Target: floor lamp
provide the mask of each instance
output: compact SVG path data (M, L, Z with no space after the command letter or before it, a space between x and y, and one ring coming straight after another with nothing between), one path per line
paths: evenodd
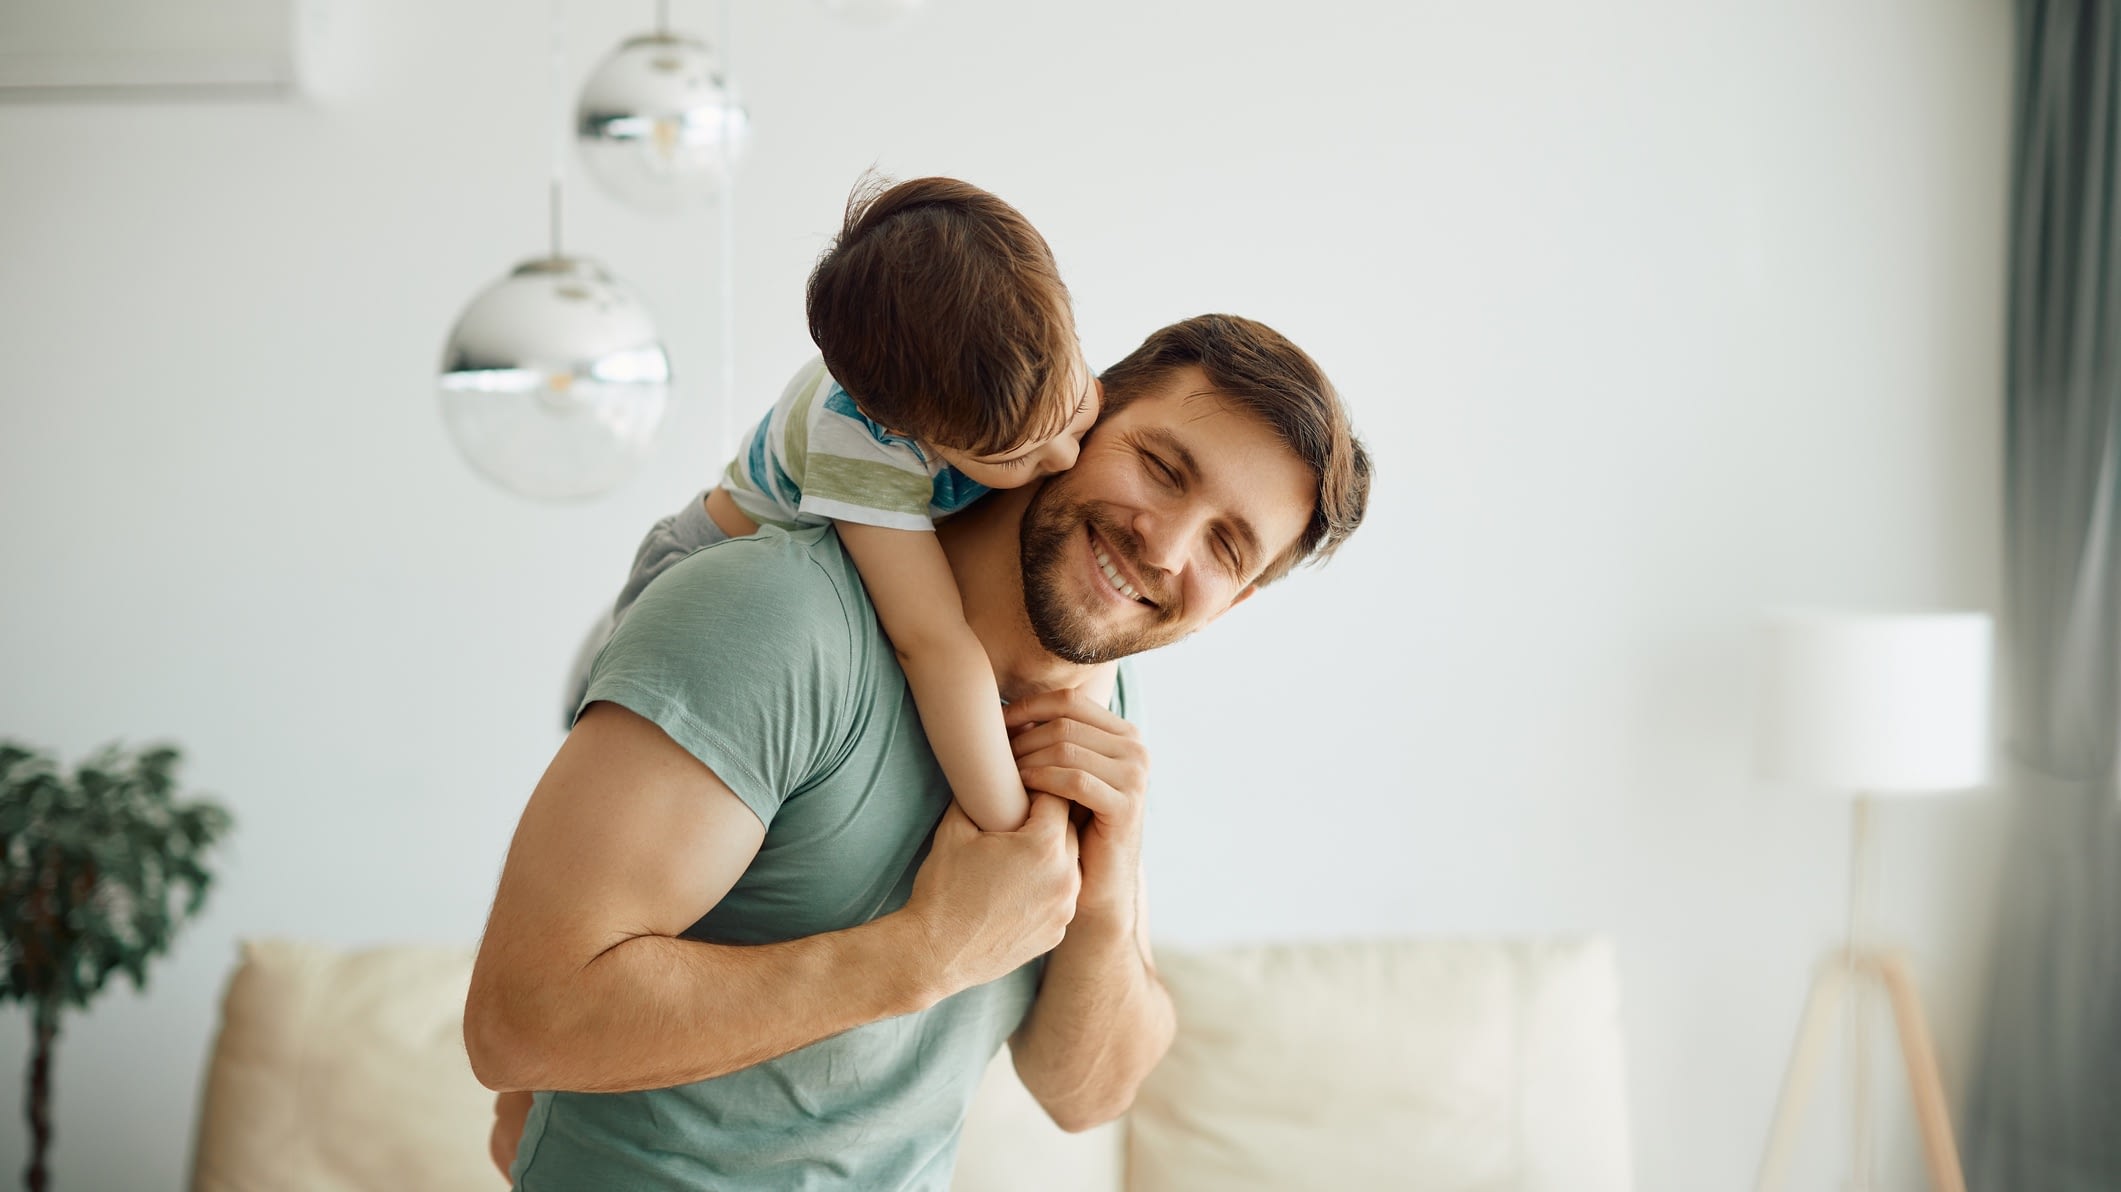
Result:
M1852 1189L1872 1188L1868 1058L1863 1014L1866 998L1882 992L1890 1006L1934 1192L1966 1192L1932 1038L1904 955L1873 940L1868 923L1871 870L1868 816L1873 797L1936 793L1982 785L1989 775L1992 624L1986 613L1890 614L1794 612L1771 614L1766 625L1758 756L1762 778L1852 795L1848 920L1843 945L1823 958L1815 975L1783 1084L1756 1189L1763 1192L1781 1187L1835 1017L1846 1014L1850 1092Z

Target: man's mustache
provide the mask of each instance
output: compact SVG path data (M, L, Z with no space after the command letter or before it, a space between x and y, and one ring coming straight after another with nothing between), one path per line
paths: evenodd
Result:
M1085 520L1105 543L1110 551L1119 557L1140 580L1135 586L1138 593L1152 603L1159 614L1168 610L1167 592L1170 577L1167 572L1147 563L1143 557L1143 546L1138 536L1128 528L1104 515L1100 509L1085 510Z

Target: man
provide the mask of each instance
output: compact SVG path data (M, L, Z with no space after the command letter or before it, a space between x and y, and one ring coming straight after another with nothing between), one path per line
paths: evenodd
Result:
M1037 487L996 493L938 528L970 624L993 659L1026 788L1040 793L1022 830L981 834L954 806L857 576L829 529L767 533L700 551L652 584L597 662L583 713L529 802L508 858L467 998L465 1036L475 1073L494 1090L538 1092L513 1169L519 1187L945 1188L963 1115L986 1062L1006 1039L1023 1083L1062 1128L1083 1129L1120 1115L1170 1042L1173 1014L1150 957L1138 859L1148 756L1132 726L1110 710L1114 659L1183 638L1303 561L1329 554L1361 521L1370 467L1328 382L1306 355L1267 327L1231 316L1203 316L1160 331L1103 376L1105 411L1074 468Z

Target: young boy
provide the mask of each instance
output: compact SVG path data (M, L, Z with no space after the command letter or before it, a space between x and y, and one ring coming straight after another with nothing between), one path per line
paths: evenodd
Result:
M614 625L655 576L698 548L771 526L835 524L901 661L930 743L960 804L983 830L1019 827L1029 809L999 713L999 698L989 661L964 619L954 580L932 526L994 488L1014 488L1073 465L1081 438L1099 412L1100 390L1077 344L1069 298L1045 241L1015 209L982 189L945 177L859 187L851 198L841 232L810 275L807 296L809 326L822 355L800 369L713 488L653 528L643 541L613 612Z

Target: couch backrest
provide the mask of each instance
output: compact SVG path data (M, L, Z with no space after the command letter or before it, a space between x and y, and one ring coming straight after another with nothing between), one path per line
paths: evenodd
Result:
M1313 944L1160 955L1161 972L1180 1010L1173 1049L1142 1090L1127 1123L1129 1192L1416 1188L1429 1192L1625 1192L1633 1183L1613 955L1601 940L1523 942L1408 942Z
M1631 1181L1613 959L1602 941L1515 942L1382 942L1158 953L1181 1023L1171 1055L1146 1084L1128 1121L1074 1136L1056 1129L1015 1078L1006 1049L990 1068L967 1121L953 1192L1175 1192L1187 1190L1421 1188L1428 1192L1626 1192ZM225 998L195 1147L194 1192L386 1192L503 1187L484 1153L493 1097L472 1078L459 1031L471 956L462 950L398 948L353 952L279 941L247 942Z
M1011 1052L1005 1046L989 1066L967 1117L950 1192L1120 1192L1124 1185L1124 1124L1118 1121L1073 1136L1056 1127L1014 1073Z

